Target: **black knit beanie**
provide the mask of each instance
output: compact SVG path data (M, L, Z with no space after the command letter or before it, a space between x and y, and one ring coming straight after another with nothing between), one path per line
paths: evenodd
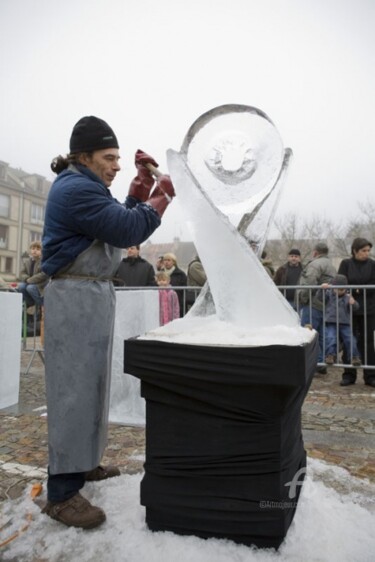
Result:
M117 139L111 127L103 120L94 116L85 116L78 121L74 126L70 140L70 153L87 152L109 148L119 148Z

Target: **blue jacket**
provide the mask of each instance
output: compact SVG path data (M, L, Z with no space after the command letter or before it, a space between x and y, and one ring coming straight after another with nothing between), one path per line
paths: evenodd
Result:
M341 296L336 295L333 289L327 289L325 292L326 309L325 312L325 321L328 323L335 323L338 321L339 324L345 324L349 325L351 320L350 318L351 308L355 311L360 307L356 301L352 306L349 302L350 297L348 293Z
M96 175L84 166L77 166L78 172L71 169L65 170L59 174L52 186L47 201L43 237L43 246L42 269L47 275L51 276L75 260L75 258L90 246L94 240L99 240L115 247L122 248L140 244L148 238L160 224L160 218L158 214L151 206L141 203L137 199L128 196L124 204L119 203L112 195L109 190Z

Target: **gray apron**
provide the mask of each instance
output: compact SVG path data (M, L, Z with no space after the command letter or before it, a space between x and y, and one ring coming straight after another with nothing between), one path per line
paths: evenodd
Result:
M51 280L45 290L45 361L49 450L49 471L53 474L89 471L99 465L107 440L107 436L112 348L116 296L111 279L117 270L121 259L121 250L95 240L90 247L77 257L75 261Z

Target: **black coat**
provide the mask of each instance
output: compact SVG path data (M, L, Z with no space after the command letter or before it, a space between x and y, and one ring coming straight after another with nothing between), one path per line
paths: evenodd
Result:
M179 267L175 267L170 277L170 283L173 288L178 287L187 286L187 275ZM176 290L178 296L180 309L180 316L182 317L184 314L184 291Z
M375 285L375 261L370 258L364 261L357 260L354 258L348 258L341 261L338 271L338 273L346 276L349 285ZM360 289L353 289L353 298L359 303L359 310L354 311L354 315L364 315L364 292ZM368 289L366 292L366 308L367 314L375 314L375 290Z
M155 273L152 265L146 260L139 256L137 257L130 257L122 259L115 277L123 282L126 286L133 287L156 286L155 277ZM121 285L121 282L117 282L116 285Z

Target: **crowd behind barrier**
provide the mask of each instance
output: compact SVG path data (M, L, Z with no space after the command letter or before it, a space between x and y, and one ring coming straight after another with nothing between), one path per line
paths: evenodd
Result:
M30 310L23 307L23 316L22 327L20 335L22 342L22 350L31 353L31 357L26 372L28 372L34 357L37 353L43 361L43 307L36 307L31 315ZM363 293L364 313L360 320L364 322L364 329L366 332L367 318L367 294L375 290L375 285L361 285L351 286L347 285L344 287L349 294L355 298L356 292L360 291ZM177 287L183 294L183 314L184 316L192 304L192 294L196 299L201 291L200 287L185 286L187 287ZM344 364L342 356L342 344L337 336L337 350L339 350L337 360L331 367L337 367L342 368L353 366L350 364ZM116 287L115 291L136 291L140 290L145 291L164 290L160 287ZM362 363L360 367L367 367L371 368L375 367L374 365L368 363L368 353L367 342L364 342L364 353L361 359ZM309 300L311 304L313 294L318 290L326 291L320 286L312 286L304 285L303 289L309 291ZM278 289L285 295L286 290L291 289L296 289L298 296L298 291L303 286L298 285L294 286L279 286ZM323 357L326 357L326 335L324 330L323 335ZM351 332L353 335L353 311L350 312L350 322ZM298 315L300 312L300 307L297 296L295 308ZM323 318L325 318L326 303L323 298ZM319 366L326 366L325 362L317 364ZM310 315L312 315L312 307L310 303ZM337 307L337 327L338 325L338 305ZM373 344L375 347L375 334L374 332Z

